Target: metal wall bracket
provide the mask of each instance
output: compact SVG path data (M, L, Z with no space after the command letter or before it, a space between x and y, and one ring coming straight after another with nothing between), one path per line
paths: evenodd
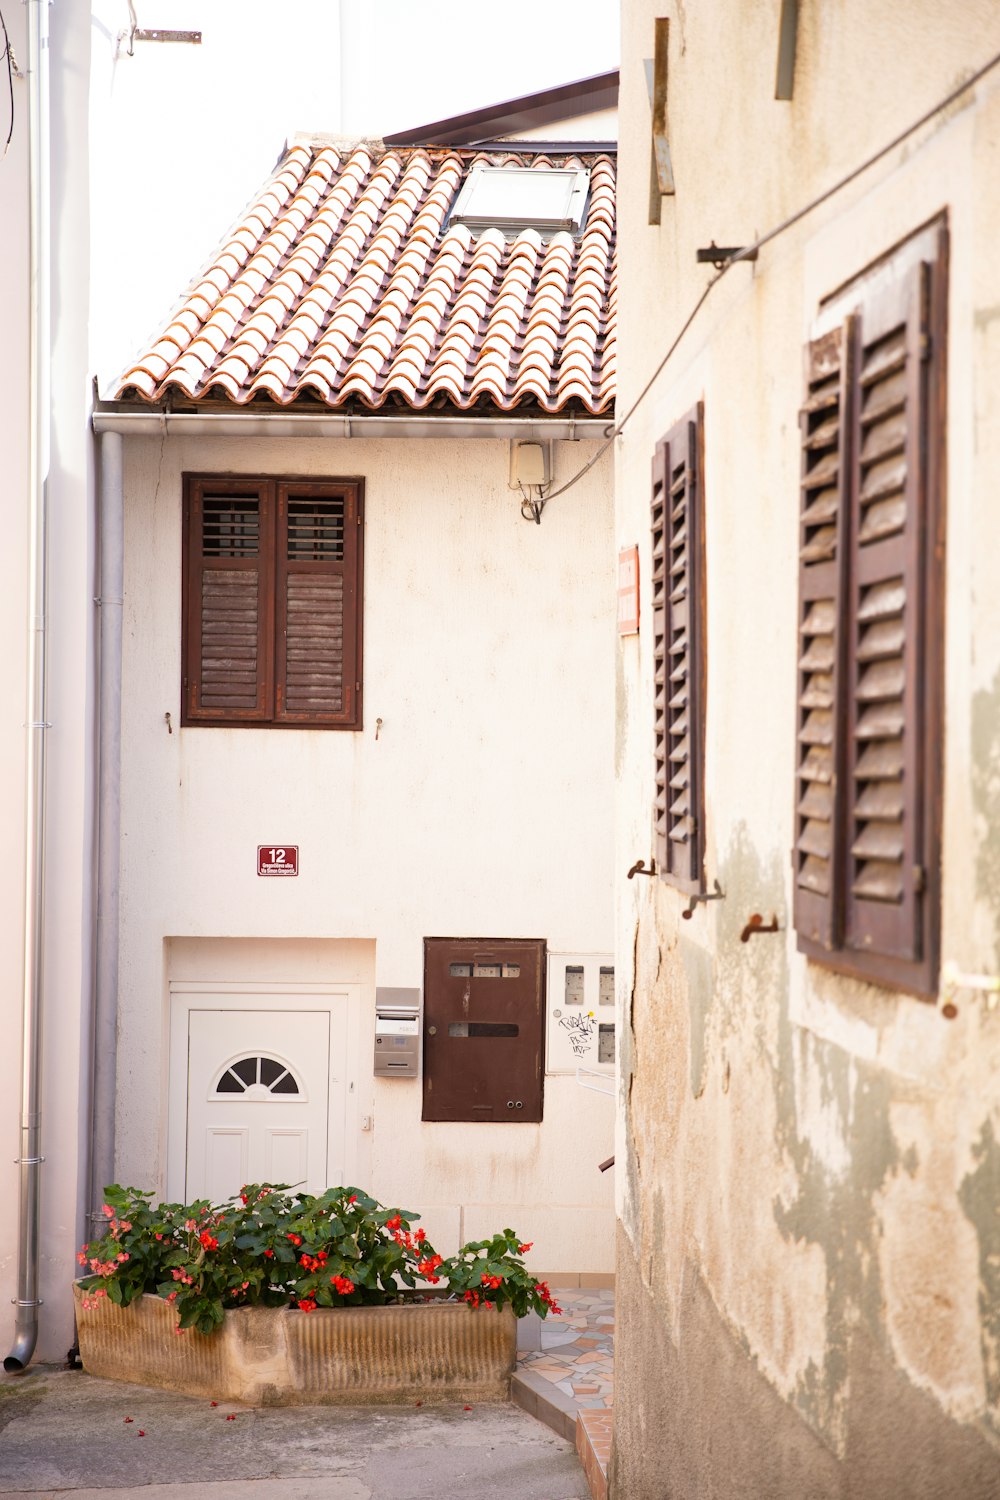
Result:
M758 252L757 248L748 249L740 246L730 247L718 247L713 240L708 247L697 248L696 259L699 264L711 264L716 270L720 270L736 256L747 262L756 261L758 257Z
M704 892L695 892L690 898L688 907L681 912L682 919L688 920L692 917L697 906L703 904L724 899L725 895L717 879L714 882L714 888L712 893Z
M202 31L194 31L172 30L157 28L138 28L132 34L132 41L165 42L184 43L198 45L202 42Z

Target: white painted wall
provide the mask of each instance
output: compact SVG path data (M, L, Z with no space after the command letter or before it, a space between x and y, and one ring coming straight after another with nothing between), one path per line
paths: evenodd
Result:
M322 978L360 979L364 987L362 1034L354 1071L361 1113L374 1113L375 1132L354 1142L362 1183L382 1199L423 1211L442 1248L508 1222L535 1245L535 1264L546 1271L610 1271L613 1186L596 1168L612 1149L613 1103L565 1077L547 1078L543 1125L420 1124L421 1081L372 1080L374 985L422 986L423 936L541 937L559 951L611 951L611 823L613 588L609 454L581 483L546 509L540 527L524 522L508 485L506 442L169 439L126 442L126 596L118 1167L126 1181L162 1184L164 1155L164 1071L165 941L204 939L275 940L289 980L314 963L317 940L338 944L323 960ZM365 731L345 732L180 728L181 474L186 470L365 477ZM270 841L300 845L301 875L270 882L256 876L256 846ZM593 443L557 444L556 484L593 455Z

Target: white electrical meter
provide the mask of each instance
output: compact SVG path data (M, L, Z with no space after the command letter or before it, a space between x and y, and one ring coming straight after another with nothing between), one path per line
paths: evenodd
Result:
M615 1004L614 959L609 955L548 953L547 988L547 1029L546 1074L575 1074L578 1067L601 1068L613 1075L615 1060Z

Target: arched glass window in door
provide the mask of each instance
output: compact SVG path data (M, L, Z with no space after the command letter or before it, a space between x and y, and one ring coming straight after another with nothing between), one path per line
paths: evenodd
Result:
M271 1056L254 1054L242 1058L224 1068L214 1090L215 1094L232 1096L244 1094L252 1089L259 1095L262 1089L273 1095L283 1096L300 1095L302 1091L296 1078L285 1063Z

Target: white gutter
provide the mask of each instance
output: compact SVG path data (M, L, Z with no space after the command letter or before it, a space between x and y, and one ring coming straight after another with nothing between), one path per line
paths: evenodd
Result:
M37 1343L41 1140L41 1033L44 888L47 611L47 479L49 459L50 388L49 327L50 269L49 232L49 73L48 0L29 0L28 22L29 237L29 537L27 714L26 719L26 824L24 870L24 938L18 1222L18 1274L14 1344L4 1362L6 1373L20 1373L29 1363Z
M286 409L176 412L155 407L140 407L98 402L92 415L95 433L117 432L125 436L195 436L363 438L469 438L503 440L597 440L606 437L613 424L613 415L582 418L565 417L543 418L400 415L347 415L334 412L294 412Z

